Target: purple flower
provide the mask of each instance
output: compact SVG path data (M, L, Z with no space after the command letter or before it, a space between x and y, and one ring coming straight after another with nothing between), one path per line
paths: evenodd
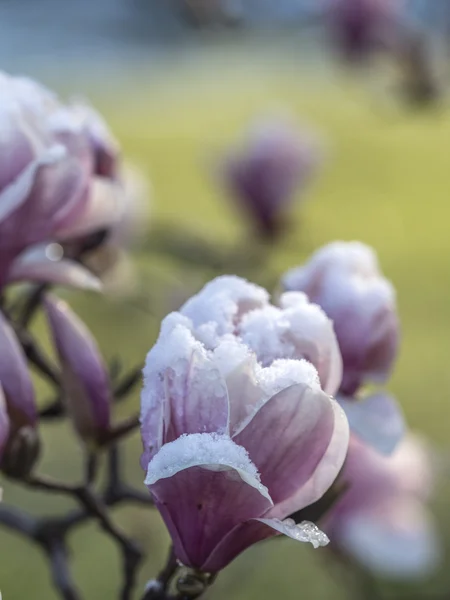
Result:
M315 172L320 161L320 153L317 141L308 132L298 133L290 122L278 120L263 121L251 130L244 147L231 153L225 163L224 170L227 185L235 197L239 207L250 217L260 235L269 239L278 235L286 224L287 213L298 191L303 191Z
M329 25L334 42L347 60L352 61L358 61L368 56L375 50L389 47L392 43L392 39L395 35L399 22L401 4L400 0L331 0L329 11Z
M141 403L141 429L144 448L141 465L147 472L146 483L170 532L178 559L184 564L208 572L218 572L248 546L280 532L301 541L311 541L316 547L329 541L310 523L295 524L288 516L319 499L334 481L344 461L348 442L348 423L338 404L322 391L316 369L306 360L276 359L264 367L252 349L235 331L240 319L244 322L246 315L267 305L267 292L238 278L224 277L214 281L183 307L180 313L172 313L163 321L158 341L149 353L144 371L144 386ZM202 294L215 300L208 304ZM201 311L210 309L209 317Z
M121 186L116 182L114 169L100 169L98 153L106 153L107 141L100 152L98 127L94 126L92 113L62 105L54 94L31 80L23 78L15 78L0 72L0 129L2 133L0 149L3 157L0 170L0 285L23 277L20 266L24 253L33 246L83 235L109 225L117 219L118 208L121 204ZM59 264L54 272L48 267L46 279L58 282L62 270ZM83 267L72 265L72 272Z
M95 341L91 334L84 324L71 310L66 303L59 299L47 297L45 307L53 339L62 367L65 398L76 429L83 440L100 444L109 431L110 425L111 392L107 370Z
M399 338L399 326L396 308L395 292L391 284L384 278L379 269L375 253L369 247L357 242L335 242L318 250L306 265L292 269L283 278L284 289L305 292L311 301L319 304L332 321L342 355L344 372L340 392L345 395L352 395L367 381L382 383L388 378L397 355Z
M349 485L347 490L331 511L324 526L331 539L335 549L377 574L397 578L420 577L426 575L436 566L440 556L440 550L434 525L427 511L426 502L431 492L433 476L429 453L421 440L409 433L391 456L383 456L352 435L341 479Z

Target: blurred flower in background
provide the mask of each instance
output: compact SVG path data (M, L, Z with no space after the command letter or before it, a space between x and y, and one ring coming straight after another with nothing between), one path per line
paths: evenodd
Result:
M223 173L226 185L233 195L238 208L249 218L257 234L264 239L274 240L287 228L290 209L297 195L303 194L322 161L322 150L320 141L309 131L298 129L295 123L281 119L265 119L259 121L249 130L242 146L230 152L224 162Z
M331 545L336 551L377 575L399 579L413 579L424 577L437 568L442 552L435 524L426 506L432 492L434 476L432 458L427 444L419 437L410 433L402 441L391 456L383 456L352 435L349 450L341 477L348 487L326 518L324 526L331 539Z
M404 16L403 9L405 4L404 0L330 0L328 10L328 20L331 38L336 47L344 58L351 62L358 62L363 61L369 57L376 51L391 50L397 41Z
M304 291L312 301L319 305L333 322L343 360L343 378L340 392L345 395L352 395L364 384L369 382L382 383L388 379L397 356L399 340L399 325L396 306L395 290L391 284L381 273L376 256L371 248L358 242L333 242L317 251L306 265L292 269L283 277L282 284L287 291Z

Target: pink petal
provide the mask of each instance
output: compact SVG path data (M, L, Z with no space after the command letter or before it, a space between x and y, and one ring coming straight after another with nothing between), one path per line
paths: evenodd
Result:
M17 177L10 181L6 187L0 187L0 222L9 216L25 202L33 187L36 178L40 169L45 166L50 165L63 159L65 154L63 146L54 146L43 152L38 158L29 161Z
M64 240L71 239L86 235L110 227L118 222L123 215L124 207L124 193L122 187L118 184L102 178L94 178L91 184L86 203L81 211L74 217L67 219L58 230L57 236L59 240Z
M201 343L194 339L190 331L186 326L186 319L176 312L164 318L160 337L148 355L144 371L144 385L141 396L141 429L144 451L141 461L142 467L146 469L149 461L165 441L170 441L175 437L184 433L192 433L212 431L224 432L228 424L228 400L225 383L220 373L212 361L207 358L206 352Z
M5 398L1 385L0 386L0 461L8 440L10 428L10 425Z
M52 335L62 367L63 375L63 381L69 409L73 417L74 424L81 436L86 439L97 439L109 429L112 400L108 373L95 340L83 322L74 314L66 303L59 299L47 297L45 303L45 307Z
M362 440L383 454L389 455L393 452L405 433L405 423L402 411L395 399L385 393L377 393L360 400L344 398L339 398L339 402L346 414L352 432Z
M22 249L31 244L36 244L53 237L56 232L62 214L66 212L68 207L76 206L84 201L89 178L82 165L70 156L65 156L62 160L40 166L26 199L0 226L0 232L3 236L2 244L8 244Z
M312 477L325 454L334 433L334 410L329 397L319 388L314 389L306 384L296 384L278 393L262 406L245 428L235 436L235 442L246 448L261 473L263 483L269 488L271 496L276 505L288 499Z
M414 579L424 577L437 568L442 556L437 532L428 514L420 503L407 496L387 497L385 503L349 515L342 519L332 539L345 551L374 573L388 577Z
M323 495L331 486L340 472L343 466L347 455L350 435L348 422L343 411L336 401L331 400L332 411L334 418L334 427L331 439L325 452L320 459L312 475L303 485L298 487L297 491L283 502L274 507L268 516L282 518L295 512L302 507L308 506L320 499Z
M242 552L252 545L281 533L297 541L310 542L316 547L328 544L328 537L313 524L308 522L297 525L290 519L285 519L283 522L278 519L259 518L250 520L237 526L227 534L209 557L203 567L204 572L216 572L221 570Z
M164 374L165 400L167 407L165 414L165 441L171 441L184 434L197 433L225 433L228 419L228 396L226 384L218 368L200 350L194 349L184 371L180 369L176 372L169 367Z
M69 259L52 260L49 256L49 244L35 247L20 256L13 264L8 274L8 282L12 283L20 281L25 281L46 282L86 289L98 291L102 289L101 281L96 277L87 269L78 263Z
M37 418L37 414L34 391L26 359L22 349L11 326L0 311L0 345L1 349L0 372L0 382L7 400L9 415L15 426L28 425L35 425Z
M226 376L226 382L228 391L230 406L230 422L229 426L231 436L235 434L242 423L248 420L250 416L261 403L264 398L264 394L258 381L255 373L256 363L256 359L255 355L251 354L244 359L241 363Z
M173 540L177 556L185 565L201 568L215 549L232 529L251 518L263 515L272 504L266 488L260 483L257 471L243 448L238 446L228 437L211 434L193 434L179 438L171 443L164 445L149 464L146 482L165 521Z

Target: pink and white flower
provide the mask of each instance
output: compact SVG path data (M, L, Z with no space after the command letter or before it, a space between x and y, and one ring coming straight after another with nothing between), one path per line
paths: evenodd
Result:
M332 321L343 360L343 378L340 392L346 395L352 395L366 382L384 383L390 375L398 351L399 335L399 325L397 313L395 291L392 285L381 273L375 253L372 249L359 242L334 242L318 250L305 265L289 270L281 282L286 291L301 291L307 294L311 302L317 303Z
M312 523L295 524L288 516L319 499L332 484L343 464L348 444L348 423L340 406L322 390L317 370L306 359L265 357L264 365L245 338L245 320L253 311L270 310L266 291L237 278L225 277L214 281L176 313L172 313L163 321L159 338L147 357L141 403L142 438L144 447L142 466L147 472L146 483L171 535L177 557L183 564L209 572L218 572L248 546L280 532L300 541L311 541L316 547L328 541ZM259 325L274 330L274 341L283 338L274 326L279 320L269 318L265 326L263 316L258 314ZM282 321L281 333L289 327ZM309 333L307 318L304 330Z
M440 558L441 551L435 526L426 506L433 487L433 469L429 450L422 440L414 435L408 433L391 456L383 456L355 436L351 437L348 453L341 478L349 487L330 512L324 524L325 531L329 534L335 549L376 574L397 578L413 578L425 576L435 568Z

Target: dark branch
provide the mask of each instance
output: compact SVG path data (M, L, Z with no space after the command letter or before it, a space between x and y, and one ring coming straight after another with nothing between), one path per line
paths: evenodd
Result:
M17 336L26 356L32 365L36 370L53 384L60 388L60 377L58 372L52 365L29 333L15 326L15 331Z
M50 562L53 581L55 586L59 591L64 600L81 600L81 596L78 591L73 580L68 564L68 553L66 545L64 541L60 539L55 539L46 549L47 554Z
M36 286L26 300L23 307L21 316L18 320L18 324L21 329L26 329L34 316L41 303L43 295L49 287L49 283L44 283Z
M116 400L121 400L130 393L137 384L141 381L142 375L142 364L129 372L117 385L114 391L114 396Z

